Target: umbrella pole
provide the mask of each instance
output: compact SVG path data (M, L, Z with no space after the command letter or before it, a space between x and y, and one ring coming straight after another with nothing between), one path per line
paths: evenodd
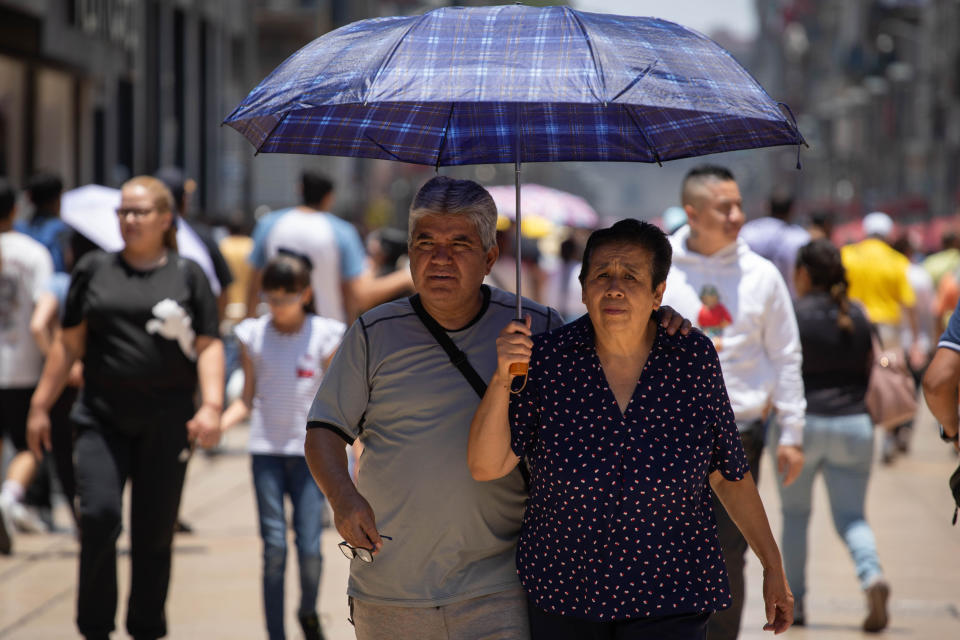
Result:
M519 156L515 162L515 195L516 199L515 206L515 260L516 320L523 322L522 310L521 291L521 182L520 178L521 174L521 168Z
M521 108L518 103L517 108L515 139L515 248L516 286L516 322L524 323L522 313L521 266L521 170L520 149L521 141L520 122ZM527 383L528 363L512 363L509 369L509 374L522 378L521 386L515 393L521 392Z

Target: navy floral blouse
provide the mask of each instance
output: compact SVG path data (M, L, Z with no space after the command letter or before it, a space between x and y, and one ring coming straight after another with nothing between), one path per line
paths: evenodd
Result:
M727 480L741 480L748 468L724 384L718 358L710 339L697 331L670 336L659 326L649 357L624 415L604 375L594 344L594 329L586 317L535 338L527 386L510 401L512 449L529 464L531 479L530 495L517 552L517 566L524 590L540 609L556 614L601 621L713 611L729 607L731 600L714 518L708 474L718 469Z

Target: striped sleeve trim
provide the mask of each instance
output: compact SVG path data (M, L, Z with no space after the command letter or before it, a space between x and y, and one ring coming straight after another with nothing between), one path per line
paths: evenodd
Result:
M945 348L960 352L960 344L953 342L945 340L941 340L936 347L941 348Z
M339 427L330 423L322 421L312 420L307 422L306 428L309 430L317 428L321 429L325 429L333 432L351 446L354 442L356 440L349 435Z

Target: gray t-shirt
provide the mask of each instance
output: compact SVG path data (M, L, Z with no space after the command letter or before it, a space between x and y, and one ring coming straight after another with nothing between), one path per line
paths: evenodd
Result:
M465 460L469 427L480 398L419 319L407 298L381 305L365 314L348 330L310 409L308 427L332 428L349 442L359 437L364 446L358 470L358 489L373 507L379 532L391 536L372 564L353 559L347 594L358 599L387 605L417 607L438 606L519 587L514 557L527 495L519 470L493 482L473 481ZM484 307L473 322L461 330L446 332L486 382L496 369L496 337L514 316L515 295L484 286ZM535 335L562 325L558 312L525 300L524 313L531 315Z

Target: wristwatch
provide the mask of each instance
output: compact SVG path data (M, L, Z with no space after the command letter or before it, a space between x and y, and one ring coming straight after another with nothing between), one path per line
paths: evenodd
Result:
M939 435L941 440L945 442L958 442L960 439L960 431L951 436L946 435L944 430L943 425L938 423L939 429Z

